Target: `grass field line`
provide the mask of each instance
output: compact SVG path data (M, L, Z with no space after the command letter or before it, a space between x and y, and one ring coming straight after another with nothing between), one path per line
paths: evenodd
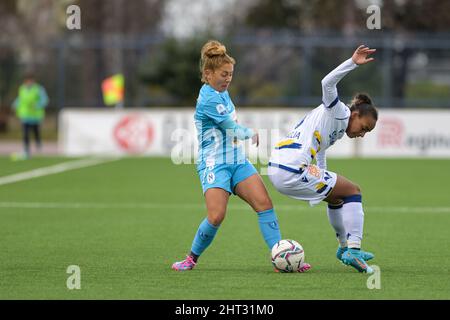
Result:
M76 169L84 168L112 161L118 160L120 158L86 158L88 159L83 159L66 162L54 165L31 170L23 172L2 177L0 177L0 186L17 182L45 176L64 172Z
M76 202L5 202L0 202L0 208L44 209L158 209L172 209L181 210L186 209L205 210L205 204L185 203L180 203L176 204L170 203L110 203ZM424 207L404 206L365 206L364 209L367 212L383 212L410 213L450 213L450 207L440 206L428 206ZM315 207L311 208L293 205L278 205L275 207L277 211L291 211L306 212L324 210L322 207ZM230 204L228 207L229 210L251 210L246 204Z

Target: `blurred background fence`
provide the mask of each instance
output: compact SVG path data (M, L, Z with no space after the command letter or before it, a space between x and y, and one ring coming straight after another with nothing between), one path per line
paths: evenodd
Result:
M384 33L378 35L362 34L347 36L334 33L311 34L307 35L292 31L254 30L242 30L224 41L237 62L231 93L238 106L313 106L321 102L321 91L320 80L340 62L350 57L356 46L362 43L377 49L376 62L363 68L341 83L339 88L342 95L347 101L355 91L368 91L380 107L399 108L431 107L450 108L450 33L432 34L417 33L412 35ZM33 69L52 97L51 108L76 107L102 107L101 81L112 74L119 72L125 74L126 84L125 107L165 106L194 106L199 86L198 58L200 49L207 36L187 39L168 38L161 35L131 36L115 35L85 39L76 34L47 43L37 43L34 47L35 52L43 52L43 56L35 59ZM29 65L20 61L14 42L2 43L0 50L12 54L2 60L2 95L6 103L11 102L19 84L20 75L26 71Z

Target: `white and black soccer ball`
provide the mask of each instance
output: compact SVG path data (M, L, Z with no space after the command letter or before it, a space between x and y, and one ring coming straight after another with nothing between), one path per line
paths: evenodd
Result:
M299 268L304 262L305 258L303 247L295 240L283 239L276 243L273 247L271 251L272 257L272 263L276 269L282 272L296 272Z

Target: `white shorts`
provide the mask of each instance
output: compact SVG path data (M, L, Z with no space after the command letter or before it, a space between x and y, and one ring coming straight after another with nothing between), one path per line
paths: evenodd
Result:
M309 165L299 172L292 172L276 166L276 163L268 166L268 176L274 187L281 193L295 199L309 201L310 205L313 206L319 203L327 197L336 184L337 178L337 174L333 172L321 169L315 165Z

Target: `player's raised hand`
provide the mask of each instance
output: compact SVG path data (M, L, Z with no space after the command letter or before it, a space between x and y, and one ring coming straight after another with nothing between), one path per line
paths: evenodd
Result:
M369 49L371 48L364 46L366 45L360 45L355 51L352 56L352 59L354 63L359 65L364 64L365 64L374 60L374 58L369 58L367 57L376 51L376 49Z

